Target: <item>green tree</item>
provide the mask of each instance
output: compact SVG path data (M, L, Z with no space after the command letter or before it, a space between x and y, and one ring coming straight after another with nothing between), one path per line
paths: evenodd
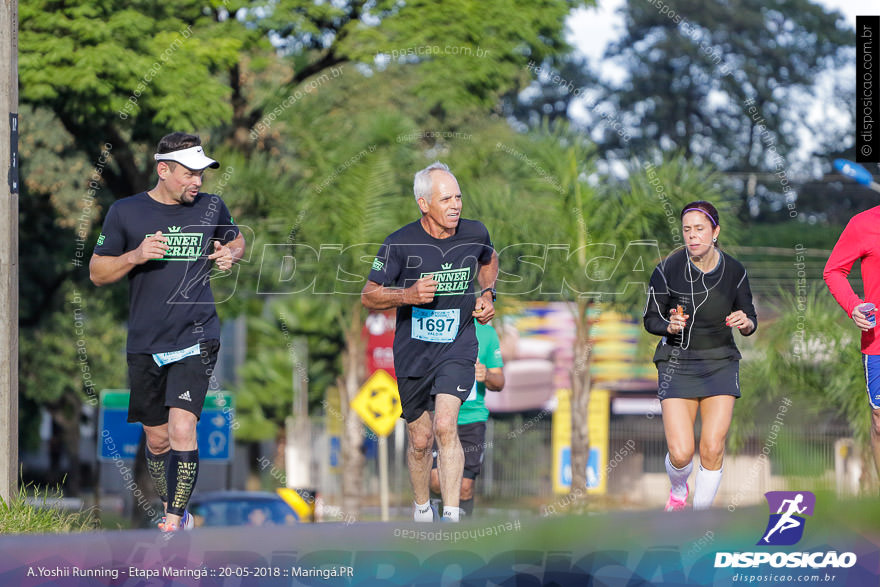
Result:
M571 122L570 109L572 104L582 99L585 89L598 89L600 85L595 66L587 58L569 55L550 57L543 62L530 62L530 70L534 77L531 84L525 89L510 92L504 99L504 112L527 128L539 129L547 123Z
M163 5L71 2L61 6L37 0L21 5L21 102L58 124L65 149L53 152L54 170L76 160L71 190L56 194L56 184L40 180L30 166L25 180L32 179L27 207L45 223L67 223L102 148L112 145L112 160L103 171L95 211L103 211L114 200L150 186L153 175L150 155L157 138L174 129L201 131L224 168L210 173L205 187L222 193L238 221L254 230L248 257L231 276L214 279L221 319L243 312L263 316L265 300L259 288L273 281L263 262L263 244L316 245L333 243L377 244L389 232L417 215L409 193L413 172L434 158L452 156L469 177L482 177L480 157L488 155L515 167L495 151L489 139L459 152L456 140L404 136L428 130L510 137L506 122L494 113L500 96L527 83L526 63L569 51L563 40L565 18L571 8L589 4L580 0L553 0L537 4L516 0L488 5L477 1L392 3L283 1L275 3L178 1ZM338 367L328 364L317 380L330 372L347 400L361 382L359 341L363 312L349 282L344 293L319 288L308 294L330 309L345 342ZM42 282L84 280L85 272L65 268L66 253L52 252L47 237L28 231L27 240L45 246L50 273L21 285L36 290ZM346 458L357 466L362 426L351 414L346 415ZM58 291L33 312L35 326L50 323L62 305ZM315 275L319 286L333 280L340 262L362 277L355 258L347 257ZM508 210L516 208L512 192L500 178L478 184L492 193L506 193ZM240 405L256 418L263 395L254 390ZM270 353L263 366L274 371L290 370L285 358ZM117 319L124 314L124 287L110 292ZM311 312L304 303L290 323L308 327L300 312ZM283 407L269 402L266 412L276 421ZM101 215L96 212L90 225L89 250ZM346 481L346 492L356 497L360 490L356 481ZM250 349L249 360L259 361L260 348Z
M279 428L291 410L291 374L298 360L289 353L288 342L296 336L307 335L309 343L309 387L313 409L330 393L340 393L345 429L343 437L343 493L346 512L357 512L363 489L363 423L348 407L362 382L364 353L361 335L364 317L359 295L366 272L359 255L374 255L384 236L398 226L404 169L414 157L410 145L395 138L416 128L407 117L393 111L384 100L395 90L383 86L382 80L347 75L303 98L280 118L273 121L267 135L273 137L271 150L283 154L279 162L288 174L268 186L258 172L268 172L278 163L264 165L262 153L252 154L251 161L257 160L257 174L235 172L231 193L243 194L237 205L250 213L257 236L254 260L242 266L237 290L253 300L247 307L265 317L251 319L247 360L239 402L245 436L252 431L264 438ZM363 95L370 106L353 109L348 96ZM345 285L339 271L349 271L359 282ZM266 186L260 194L247 189L247 184ZM309 127L297 123L303 118L313 121ZM345 124L340 124L339 112L345 112Z
M65 453L72 465L65 481L70 492L76 495L80 491L79 441L81 424L90 411L86 404L94 405L101 388L125 387L124 356L125 330L115 309L126 292L95 291L88 282L84 267L90 253L86 248L98 214L97 200L102 196L103 181L85 155L76 148L74 140L49 110L23 105L20 109L21 120L22 194L20 201L19 315L20 343L20 427L23 447L33 448L39 440L37 433L42 409L51 417L53 458Z
M754 341L755 351L747 361L743 361L742 381L744 389L755 390L739 399L731 436L734 446L740 445L744 439L758 430L759 417L765 406L777 403L785 396L807 417L824 424L837 416L848 423L861 450L864 463L862 485L867 489L873 476L870 471L874 470L870 445L870 410L864 401L865 382L860 353L860 333L821 283L810 287L797 286L793 275L791 281L782 280L778 294L769 305L769 314L777 316L772 322L761 327L761 336Z
M20 338L20 386L23 397L36 403L48 411L53 425L62 432L52 439L65 450L70 466L66 481L69 494L78 495L81 483L79 449L80 435L84 404L88 404L96 414L100 391L105 388L124 387L126 376L124 364L125 331L108 310L106 296L69 283L62 287L65 297L65 304L62 310L50 314L39 327L23 329ZM58 474L56 462L51 464L53 473Z
M392 164L392 156L386 149L370 151L371 144L364 144L360 152L368 159L348 169L333 188L333 198L317 197L311 210L312 219L302 232L302 243L310 245L313 250L320 250L323 245L340 243L341 247L329 250L328 262L319 262L312 291L303 292L314 303L322 305L341 332L344 341L340 358L341 364L335 387L339 394L344 428L341 446L343 463L343 507L346 512L358 512L363 491L363 423L350 407L365 378L365 348L361 333L366 315L359 297L367 267L363 257L374 255L383 237L399 227L394 214L388 214L389 209L400 208L400 194ZM346 273L352 281L345 284Z
M30 0L20 5L19 65L21 102L51 110L86 156L93 161L105 143L112 144L114 164L104 176L113 194L129 195L145 187L153 167L147 162L149 151L166 129L212 128L231 120L230 89L217 72L233 68L244 43L245 29L233 19L218 23L217 10L206 10L204 1L184 0L162 4L76 1L61 5L45 0Z
M178 0L161 4L75 1L56 6L47 0L29 0L20 7L20 58L21 102L51 109L87 155L95 155L103 143L113 144L115 165L104 174L113 193L128 195L142 188L151 175L150 148L170 129L215 129L239 149L248 151L255 146L252 133L307 81L318 82L325 73L344 64L359 64L363 72L378 73L390 66L417 68L424 73L415 91L427 109L455 118L457 111L469 107L494 108L499 96L522 83L525 62L566 51L563 22L570 9L588 4L583 0L551 0L538 5L520 0L486 4L470 0L398 3L387 0L371 3L360 0L332 3L309 0L284 0L270 4L259 1Z
M612 309L633 315L633 308L643 308L648 280L655 265L681 244L679 212L685 203L698 199L707 199L715 203L723 215L730 207L729 198L725 198L718 176L704 166L697 165L678 154L665 157L655 165L648 162L630 164L627 184L598 189L583 179L589 172L591 164L579 165L585 156L572 146L562 161L567 167L560 172L567 193L556 212L556 217L569 218L562 225L566 235L576 248L565 265L568 290L563 292L563 297L574 301L576 332L572 375L572 450L571 455L572 477L571 490L579 495L586 483L586 470L589 454L588 409L592 384L590 370L592 362L591 331L597 310ZM725 238L736 233L734 221L726 226Z
M510 45L497 53L492 36L476 37L462 28L443 32L444 43L452 47L456 34L469 37L459 46L490 51L493 57L434 55L395 57L402 49L434 45L423 29L414 41L382 41L377 32L402 39L417 30L395 12L379 31L367 31L370 50L362 50L373 71L367 78L357 70L345 70L341 77L323 80L315 73L310 91L296 96L292 106L254 122L259 149L253 156L259 157L263 151L277 155L272 161L290 165L289 189L276 200L244 198L237 203L243 209L272 211L272 220L258 221L263 242L290 244L297 271L292 280L297 287L276 292L318 297L325 307L334 309L345 340L337 382L345 423L343 456L347 478L343 481L346 511L354 511L363 486L361 475L363 425L348 407L363 380L361 331L364 315L358 296L370 264L354 258L355 251L364 256L374 255L383 237L418 214L410 194L413 171L457 148L460 141L439 139L426 131L459 131L467 136L485 128L485 109L503 89L517 86L522 76L510 63L499 69L510 74L507 78L487 71L499 65L491 59L510 59L515 64L525 64L522 54L511 55L538 41L527 33L514 44L514 34L506 22L500 38ZM552 20L560 28L565 12L557 2L535 22L548 45L539 54L563 50L559 35L546 28ZM455 153L465 177L485 175L481 163L490 143L482 140L477 157L472 149ZM441 8L438 4L406 5L406 9L428 24ZM250 292L259 278L272 273L264 262L242 274ZM313 253L334 242L347 250L341 257L330 252L317 263ZM336 273L340 267L360 280L341 287ZM512 133L503 121L496 118L488 126L495 134ZM278 88L275 99L282 103L287 86ZM276 112L270 99L261 112ZM502 15L493 13L489 22L502 21ZM473 6L463 2L460 7L443 6L443 10ZM473 38L485 38L487 45L477 44ZM327 66L338 67L343 63L330 60ZM315 285L300 292L300 283ZM481 85L467 76L485 78ZM388 53L377 58L376 52Z
M809 0L786 0L769 4L755 0L737 0L732 2L683 0L655 3L632 0L624 5L625 35L610 47L605 57L618 60L629 73L623 84L608 86L604 101L618 116L630 138L625 139L607 127L604 140L620 158L638 155L658 146L665 150L682 149L687 158L712 164L723 171L778 171L781 159L783 169L797 144L797 133L809 104L810 89L819 74L852 59L852 31L838 12L829 11ZM781 192L779 186L768 181L764 193ZM742 186L745 199L751 194Z

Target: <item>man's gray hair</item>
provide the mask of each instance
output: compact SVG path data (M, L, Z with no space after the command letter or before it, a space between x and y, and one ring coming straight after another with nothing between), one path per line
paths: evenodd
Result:
M429 204L431 200L431 195L433 188L433 181L430 173L437 170L448 172L452 176L448 166L439 161L433 163L415 174L413 188L414 195L417 202L420 198L424 198Z

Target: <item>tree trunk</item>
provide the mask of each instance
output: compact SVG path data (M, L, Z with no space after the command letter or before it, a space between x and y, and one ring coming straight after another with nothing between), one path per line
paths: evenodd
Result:
M247 478L245 486L245 490L252 491L258 491L263 489L261 480L259 464L262 456L260 449L260 443L255 441L250 441L245 444L248 456L248 467Z
M105 124L102 130L102 136L107 138L106 142L112 145L111 155L114 165L109 165L104 168L102 176L108 189L117 198L128 196L148 188L151 178L154 184L153 174L154 165L147 164L146 166L139 163L143 158L137 150L137 145L128 139L112 124ZM83 149L89 153L95 153L95 146L91 145L91 149ZM151 144L148 148L152 149L156 147ZM97 153L93 156L93 160L97 158ZM69 132L72 127L68 127Z
M590 337L591 324L588 318L588 311L591 305L591 300L577 299L576 332L574 363L571 374L572 391L571 398L571 485L570 492L576 497L581 497L585 494L586 482L586 470L590 449L589 441L588 408L591 388L590 373L591 352Z
M251 123L249 119L248 104L244 94L244 76L241 63L236 63L229 69L229 82L232 90L231 101L233 112L231 142L235 149L245 153L250 152L254 146L254 142L250 140Z
M364 379L365 346L362 337L363 324L361 307L359 298L351 308L349 322L345 332L346 347L343 356L342 375L338 383L344 427L341 443L343 468L342 479L342 502L343 512L346 517L359 515L363 495L365 458L362 450L363 438L363 424L359 416L350 406L351 401L355 398Z
M79 452L80 444L80 427L79 418L81 406L81 401L78 396L75 400L72 400L73 405L73 414L71 420L63 426L63 434L68 455L69 463L69 471L67 479L67 490L66 494L69 496L80 496L82 481L80 456Z
M67 394L67 397L62 399L62 404L57 408L51 409L51 416L57 427L58 439L53 439L53 442L60 442L58 456L62 452L67 453L69 466L63 477L66 488L65 495L78 496L81 490L81 481L79 451L80 437L79 423L82 401L78 394ZM57 470L52 473L61 472ZM57 467L57 462L53 467Z
M877 488L880 483L880 479L878 479L878 473L873 456L872 447L870 441L865 441L861 446L859 451L861 464L861 474L859 480L859 490L861 494L868 496L875 496L877 493Z
M286 456L287 444L286 425L282 422L278 427L278 432L276 436L275 453L273 461L273 465L276 471L286 472Z

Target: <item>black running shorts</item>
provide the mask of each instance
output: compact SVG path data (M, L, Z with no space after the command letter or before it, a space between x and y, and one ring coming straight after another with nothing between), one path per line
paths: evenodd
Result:
M200 342L200 353L160 367L155 362L151 354L128 354L129 379L131 390L129 403L128 422L140 422L146 426L158 426L168 422L169 409L173 407L183 409L192 413L199 419L217 359L220 344L217 339Z
M415 421L426 411L434 411L434 396L441 393L455 396L463 402L469 395L475 379L475 362L457 361L445 361L437 365L422 377L406 377L398 378L398 388L402 409L402 417L409 423Z

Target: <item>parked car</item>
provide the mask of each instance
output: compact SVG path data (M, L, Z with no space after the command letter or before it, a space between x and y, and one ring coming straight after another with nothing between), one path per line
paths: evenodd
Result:
M191 498L188 509L194 517L195 527L291 525L303 521L291 505L277 493L257 491L217 491L198 494Z

